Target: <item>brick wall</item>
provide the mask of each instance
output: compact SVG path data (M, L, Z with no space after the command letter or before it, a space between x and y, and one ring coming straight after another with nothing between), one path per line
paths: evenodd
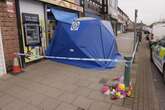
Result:
M15 0L0 0L0 25L2 33L3 42L5 58L6 64L7 66L7 70L10 70L13 62L13 54L14 52L18 52L19 50L18 32L17 29L16 14L15 7Z

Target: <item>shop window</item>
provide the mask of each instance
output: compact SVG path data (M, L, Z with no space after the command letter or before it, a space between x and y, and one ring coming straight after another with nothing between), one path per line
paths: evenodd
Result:
M39 26L36 24L25 24L24 28L25 27L26 44L26 45L30 46L31 45L35 45L40 44L40 39L39 35L40 37L39 32Z

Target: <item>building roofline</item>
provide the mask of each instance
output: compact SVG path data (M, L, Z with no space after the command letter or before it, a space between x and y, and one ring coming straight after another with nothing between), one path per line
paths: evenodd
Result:
M117 7L120 12L122 12L122 14L123 14L127 17L129 18L129 16L119 7Z

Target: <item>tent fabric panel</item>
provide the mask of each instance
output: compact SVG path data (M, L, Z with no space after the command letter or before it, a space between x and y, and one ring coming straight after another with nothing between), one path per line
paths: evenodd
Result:
M51 8L51 12L52 12L56 20L59 21L69 23L71 24L74 20L78 18L78 14L76 13L69 12L61 10L55 9L56 8Z
M73 43L76 45L87 57L84 58L104 58L103 54L102 54L102 52L100 52L100 48L101 48L101 42L100 42L100 39L98 39L99 37L96 37L99 34L101 33L99 31L96 31L95 33L92 33L90 35L87 36L86 33L90 33L88 32L90 28L90 30L94 28L94 29L97 29L98 28L98 29L100 29L100 25L97 22L94 22L94 21L92 23L96 25L92 26L89 25L90 23L83 22L83 23L81 23L80 29L78 31L72 31L70 29L71 26L65 23L63 23L63 28L64 28L64 30L66 30L67 33L68 33L68 36L69 36L70 40L72 40ZM98 65L102 65L103 62L94 62L97 63ZM91 45L91 40L93 44ZM89 25L88 27L85 26ZM86 28L84 28L84 25ZM94 43L96 44L94 45ZM95 37L93 38L93 37ZM87 40L87 39L89 39ZM97 28L96 27L97 27Z
M70 30L66 30L69 31L70 35L71 38L74 42L88 57L93 58L104 58L103 47L102 48L101 35L101 29L100 25L101 26L99 22L97 21L99 20L94 20L90 22L88 21L81 21L79 30L77 31L70 32ZM105 63L103 62L97 62L98 64L102 65ZM90 29L90 33L89 31ZM88 32L88 36L87 34Z
M115 38L112 33L112 31L105 26L104 25L103 23L101 27L102 33L103 40L102 38L103 42L103 47L105 54L105 58L116 59L122 58L121 57L117 49L117 44ZM106 62L106 66L114 66L117 64L114 62Z
M107 29L109 30L113 37L114 36L115 36L111 23L108 21L103 20L101 21L102 23L106 28Z

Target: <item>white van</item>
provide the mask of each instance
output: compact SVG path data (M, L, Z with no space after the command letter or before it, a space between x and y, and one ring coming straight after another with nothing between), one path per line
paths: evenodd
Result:
M158 23L154 25L153 24L152 31L153 36L154 34L153 39L155 41L160 40L164 35L165 37L165 23Z

